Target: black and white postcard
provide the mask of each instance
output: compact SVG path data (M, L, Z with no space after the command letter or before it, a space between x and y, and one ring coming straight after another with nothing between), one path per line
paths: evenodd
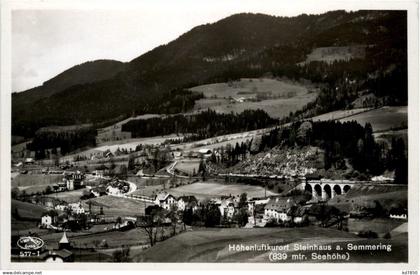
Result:
M1 94L1 258L4 269L61 269L129 266L136 270L153 263L153 267L183 264L205 264L211 268L223 264L243 263L242 268L308 266L319 268L370 268L387 264L388 268L413 272L418 269L419 165L419 109L418 1L412 1L217 1L92 1L78 2L42 1L2 1Z

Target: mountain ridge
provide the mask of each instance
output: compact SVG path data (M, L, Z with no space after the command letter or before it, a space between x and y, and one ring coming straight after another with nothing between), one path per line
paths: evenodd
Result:
M54 124L59 125L102 122L122 115L127 116L149 112L162 112L162 101L167 99L171 91L202 84L244 77L259 77L268 72L295 78L304 77L306 73L297 67L297 63L303 61L313 48L323 46L345 45L362 42L370 43L381 42L378 55L389 48L381 49L382 45L396 48L404 46L402 41L397 45L387 45L387 41L404 40L404 36L393 31L401 29L406 15L400 12L382 11L359 11L355 12L334 11L319 15L301 15L294 17L279 17L260 14L243 13L230 16L214 23L197 26L167 44L159 46L121 66L123 69L112 72L110 77L88 81L82 81L45 97L26 97L27 92L12 96L12 117L14 134L30 136L37 128ZM378 27L383 25L389 33L380 31Z

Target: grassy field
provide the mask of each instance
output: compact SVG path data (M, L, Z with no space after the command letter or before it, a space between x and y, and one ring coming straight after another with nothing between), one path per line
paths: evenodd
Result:
M272 99L264 100L256 102L248 102L230 103L227 99L224 104L217 105L210 107L205 107L201 110L206 110L209 108L217 112L222 113L240 113L247 109L254 110L260 109L265 111L269 115L274 118L282 118L290 114L290 113L300 109L309 103L315 100L317 96L317 93L310 93L306 94L284 99ZM197 106L200 106L200 99L199 101Z
M102 224L100 225L96 225L88 230L77 232L67 232L66 234L71 244L75 247L93 247L105 240L109 248L117 248L123 245L130 246L149 245L149 240L147 234L142 228L136 228L126 231L108 231L112 226L114 224ZM62 232L54 233L56 232L44 232L39 235L45 242L48 247L56 249L63 234ZM158 232L157 237L159 241L162 237L169 237L171 228L165 226L162 231ZM179 233L179 228L177 230Z
M39 185L46 186L55 184L62 181L63 177L63 175L57 175L31 174L20 174L13 178L12 183L12 187L18 187L22 188L31 186L35 186Z
M158 192L164 190L164 188L163 184L160 184L158 185L144 186L138 189L131 194L136 195L141 195L150 197L154 197ZM169 185L166 185L166 187L167 189Z
M380 239L368 240L359 238L352 234L338 230L316 227L291 228L265 228L243 229L207 229L199 230L183 233L158 244L151 248L135 256L133 261L146 262L270 262L269 257L269 252L265 251L229 251L229 244L258 245L264 244L275 245L285 245L289 244L289 249L284 250L288 256L286 260L277 262L300 262L291 260L291 254L300 252L307 257L303 262L320 262L322 261L310 259L312 251L295 250L294 244L309 245L317 244L322 245L331 244L333 248L330 252L336 252L336 245L340 245L344 249L348 243L362 244L369 243L377 244L381 242L391 243L393 246L391 252L383 252L369 253L372 251L349 251L350 257L350 262L397 262L407 260L407 238L403 236L399 239L386 240Z
M198 173L199 169L200 160L199 159L195 159L187 160L189 159L185 159L181 161L178 161L175 167L175 169L179 170L182 172L184 172L192 175L194 171L195 172Z
M399 204L403 206L407 206L408 198L408 194L407 190L401 190L397 191L393 190L388 191L384 190L382 191L377 191L370 193L368 189L359 189L358 191L350 190L346 196L338 196L328 202L328 204L332 205L338 208L343 211L349 212L352 208L353 203L355 205L365 206L375 201L379 202L382 207L387 210L394 204Z
M170 139L178 138L180 137L172 133L172 135L152 137L142 138L136 138L121 140L106 142L102 143L100 146L86 150L84 151L69 155L60 158L60 162L64 162L67 160L72 161L76 155L90 157L90 155L95 153L102 152L109 150L114 153L118 148L130 150L130 149L135 150L136 146L140 144L147 145L157 145L162 144L165 140Z
M209 108L222 113L226 113L235 112L239 113L247 109L263 109L271 116L275 118L280 118L288 115L291 111L295 111L299 109L316 98L317 94L312 86L287 80L282 80L265 78L257 79L250 79L244 78L237 81L226 83L216 83L198 86L191 88L190 90L203 93L206 98L198 100L195 105L194 111L206 110ZM259 101L252 101L238 102L239 98L252 99L259 98Z
M378 218L374 219L349 219L348 221L348 225L347 225L349 232L352 232L357 233L363 231L368 231L368 230L372 231L376 233L380 236L384 236L384 234L391 232L391 231L399 226L404 223L404 221L393 219Z
M40 219L43 213L47 211L44 207L37 205L25 202L14 200L12 198L11 205L11 210L14 214L17 208L18 213L21 218L27 218Z
M312 121L320 121L335 120L340 119L351 116L361 113L371 110L371 108L356 108L358 109L343 110L339 110L330 112L316 116L311 118Z
M80 201L80 198L83 194L83 190L84 192L85 188L81 189L63 192L59 192L47 195L47 197L50 197L55 198L60 200L65 201L69 203L72 203Z
M190 90L203 93L205 97L210 98L214 97L219 98L223 98L243 96L246 97L250 95L254 95L260 93L272 93L273 95L286 96L291 93L294 95L301 95L306 94L308 89L302 84L286 80L280 80L268 78L241 78L243 79L226 83L216 83L203 85L190 88Z
M62 181L63 177L62 175L53 175L33 174L19 174L12 179L11 183L12 188L17 187L21 191L25 190L26 194L31 194L44 191L46 190L47 186L51 186L58 183Z
M188 184L190 180L189 179L175 178L177 179L167 178L147 178L133 177L129 177L129 179L128 180L136 184L137 188L138 189L131 194L136 195L142 195L152 197L154 197L159 191L170 188L172 183L173 184Z
M192 184L178 187L166 191L176 197L184 195L191 195L195 196L199 199L212 198L219 197L225 195L232 195L236 196L243 193L247 193L248 198L255 197L260 197L264 196L264 188L259 186L255 186L242 184L227 184L204 182L200 182ZM267 190L267 196L276 195L277 193Z
M107 196L103 196L88 200L83 202L83 206L87 209L88 208L87 201L93 201L93 207L97 208L102 206L105 216L116 216L114 217L121 216L121 217L128 216L133 216L140 215L144 214L145 207L151 204L121 197Z
M360 125L364 125L369 122L372 126L374 132L382 131L397 127L407 127L408 119L407 110L407 106L398 106L388 107L389 106L381 108L358 114L339 120L343 122L356 120Z
M312 61L322 61L327 63L331 63L335 61L345 60L349 60L355 58L364 58L365 54L365 50L366 46L362 45L357 46L352 46L330 47L325 47L315 48L307 57L304 63L308 63Z

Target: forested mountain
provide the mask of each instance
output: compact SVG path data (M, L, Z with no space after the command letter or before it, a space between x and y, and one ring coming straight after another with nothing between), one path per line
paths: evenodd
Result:
M35 91L13 94L12 129L14 135L30 136L40 127L50 125L62 125L80 123L94 123L103 122L122 115L127 117L134 114L151 113L173 113L185 110L166 107L171 104L170 92L201 84L231 80L243 77L259 77L268 74L275 76L284 76L295 79L304 78L328 84L321 95L321 99L298 115L313 112L322 105L322 110L329 110L347 105L358 96L358 90L367 89L380 96L394 98L395 104L406 104L406 18L406 11L361 11L355 12L335 11L319 15L302 15L290 18L269 16L261 14L237 14L214 23L196 27L168 44L158 47L126 64L124 69L119 69L119 65L111 66L111 73L101 79L92 77L91 81L77 81L76 85L59 87L60 93L52 88L42 93ZM366 45L366 58L346 60L327 65L323 62L316 61L302 64L310 52L317 47L348 46ZM180 100L190 102L191 95L184 95L188 98ZM45 96L32 96L39 93ZM328 100L327 108L323 105ZM31 108L27 108L30 101Z
M96 60L83 63L75 66L61 73L49 80L45 81L42 85L20 93L15 93L12 100L16 101L16 106L20 103L24 104L25 102L32 103L40 99L48 97L60 92L72 86L82 84L90 83L112 78L118 73L124 70L125 66L125 63L113 60Z

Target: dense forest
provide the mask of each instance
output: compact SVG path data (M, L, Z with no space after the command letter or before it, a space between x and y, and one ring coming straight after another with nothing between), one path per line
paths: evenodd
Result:
M60 153L62 155L69 153L79 148L88 147L94 147L96 144L96 130L91 127L80 127L82 128L63 131L47 130L40 129L36 134L32 142L27 145L27 149L35 152L35 156L38 160L47 157L46 149L51 149L52 154Z
M179 134L192 134L200 139L221 135L258 129L275 125L279 121L270 117L267 113L261 110L246 110L239 114L229 113L231 114L220 114L212 110L208 110L197 114L187 115L176 115L170 116L136 120L131 120L122 126L122 131L126 131L131 132L133 137L145 137L166 135L174 133Z

